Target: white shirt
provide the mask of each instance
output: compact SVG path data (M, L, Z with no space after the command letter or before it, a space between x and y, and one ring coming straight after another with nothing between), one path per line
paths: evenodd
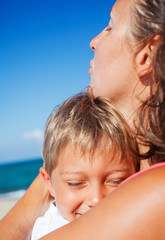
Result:
M31 238L31 240L37 240L40 238L56 229L61 227L68 223L69 223L69 221L63 218L63 217L59 212L54 202L52 202L49 208L44 215L36 219L35 223L33 227Z

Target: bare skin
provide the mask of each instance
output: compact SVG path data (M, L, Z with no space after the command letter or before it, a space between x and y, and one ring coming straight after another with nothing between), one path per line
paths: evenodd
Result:
M164 224L165 214L165 167L159 167L142 174L130 180L122 185L89 211L78 219L46 236L42 239L49 240L58 239L63 240L67 239L92 240L98 240L102 239L107 240L156 240L165 240L165 234ZM30 235L34 221L42 213L43 205L48 203L48 192L44 186L42 181L39 176L33 183L25 195L20 201L0 223L0 240L21 240L30 239ZM150 60L153 53L154 46L149 43L138 55L136 60L137 72L130 66L130 71L124 67L122 68L127 70L123 73L122 82L126 80L133 84L131 90L135 89L137 81L143 74L147 74L150 69L147 60ZM99 75L95 71L98 66L96 60L103 55L102 50L107 50L104 44L103 37L110 39L114 31L102 32L101 39L97 37L97 41L90 44L95 53L95 60L92 61L90 72L92 78L91 82L95 95L101 95L111 97L109 93L97 92L103 89L96 84L108 79L110 75L102 75L99 79ZM124 115L128 119L135 111L139 105L130 95L128 100L125 91L129 89L119 82L119 85L124 91L123 95L121 93L113 96L123 96L120 100L124 105L120 106L120 110ZM123 64L128 62L133 56L127 55L128 59L123 57L128 53L124 47L123 52L119 67L119 62L116 58L116 70L111 79L117 78L121 76L120 70ZM123 3L122 12L125 6L130 7L129 3L135 1L125 0L118 0L118 12L119 10L119 3ZM123 23L125 19L129 29L129 16L125 13L126 18L121 18ZM120 90L117 86L113 88L110 86L105 89L114 89ZM119 41L114 41L117 45L119 48ZM130 79L126 74L131 72ZM112 59L112 52L110 52L110 59ZM103 70L110 70L109 66ZM131 109L131 112L127 112L126 109ZM115 13L113 10L113 20ZM118 23L113 26L119 26ZM109 40L107 43L112 44ZM116 102L118 106L120 102ZM116 28L113 30L116 32Z
M136 45L133 40L129 33L131 26L131 21L132 17L131 12L132 6L136 0L117 0L110 12L110 20L108 25L104 30L91 41L90 46L94 53L94 58L91 60L90 65L89 73L91 77L91 85L94 96L102 96L110 98L115 104L120 111L124 116L127 121L132 125L132 120L137 120L137 110L143 100L147 99L150 93L150 87L143 83L140 79L146 74L149 69L148 61L150 53L147 48L137 56L136 61L136 68L133 60L136 50Z
M102 239L107 240L114 240L118 239L127 240L156 240L165 240L165 234L164 228L165 210L164 202L165 194L165 167L158 167L141 174L138 176L126 182L115 190L107 197L85 214L76 220L48 235L42 238L44 240L51 240L55 239L66 240L70 239L74 240L98 240ZM25 195L21 200L0 223L0 240L24 240L30 239L30 234L34 220L39 215L40 215L43 209L42 205L46 202L48 203L48 192L43 190L43 180L39 177L34 182ZM32 197L34 203L30 205ZM11 227L9 232L9 225Z
M50 201L51 199L47 186L43 180L41 175L38 175L38 176L29 188L26 193L14 207L0 222L0 238L1 240L6 239L18 239L22 240L26 239L30 239L32 228L37 217L43 214L49 206ZM9 227L12 226L14 227Z
M114 240L118 239L127 240L156 240L154 239L161 240L165 239L164 221L165 217L165 203L164 205L165 191L164 185L165 183L165 167L159 167L141 174L125 183L114 191L91 210L77 220L72 222L69 224L42 238L44 240L50 240L55 239L66 240L70 239L74 240L98 240L102 239L107 240Z

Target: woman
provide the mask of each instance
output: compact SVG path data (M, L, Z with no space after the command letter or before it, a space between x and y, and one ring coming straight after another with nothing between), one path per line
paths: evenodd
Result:
M165 54L165 0L117 0L111 12L111 19L108 27L101 32L91 43L91 47L95 52L94 58L91 62L91 67L89 71L91 78L91 86L94 96L102 95L112 99L129 122L134 130L138 129L141 142L145 145L144 157L150 156L151 161L143 160L141 166L141 170L154 163L164 161L165 157L165 135L164 116L165 70L164 66ZM111 239L158 240L165 239L165 230L164 226L165 212L165 167L163 163L129 180L120 186L91 210L78 219L44 237L45 240L54 239L66 240L65 239L93 240L102 239L107 240ZM48 196L47 191L39 175L25 195L9 214L0 222L0 239L29 239L32 227L36 217L42 214L43 206L48 203Z

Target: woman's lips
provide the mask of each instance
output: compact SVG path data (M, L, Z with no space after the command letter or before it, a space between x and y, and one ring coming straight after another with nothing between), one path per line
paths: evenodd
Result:
M89 67L88 74L91 75L92 71L91 67L90 69Z
M91 75L93 66L93 58L90 62L90 69L88 71L89 75Z

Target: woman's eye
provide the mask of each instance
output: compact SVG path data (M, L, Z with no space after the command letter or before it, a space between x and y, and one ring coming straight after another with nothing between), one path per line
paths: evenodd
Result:
M107 31L111 31L113 29L109 26L107 26L105 30Z

